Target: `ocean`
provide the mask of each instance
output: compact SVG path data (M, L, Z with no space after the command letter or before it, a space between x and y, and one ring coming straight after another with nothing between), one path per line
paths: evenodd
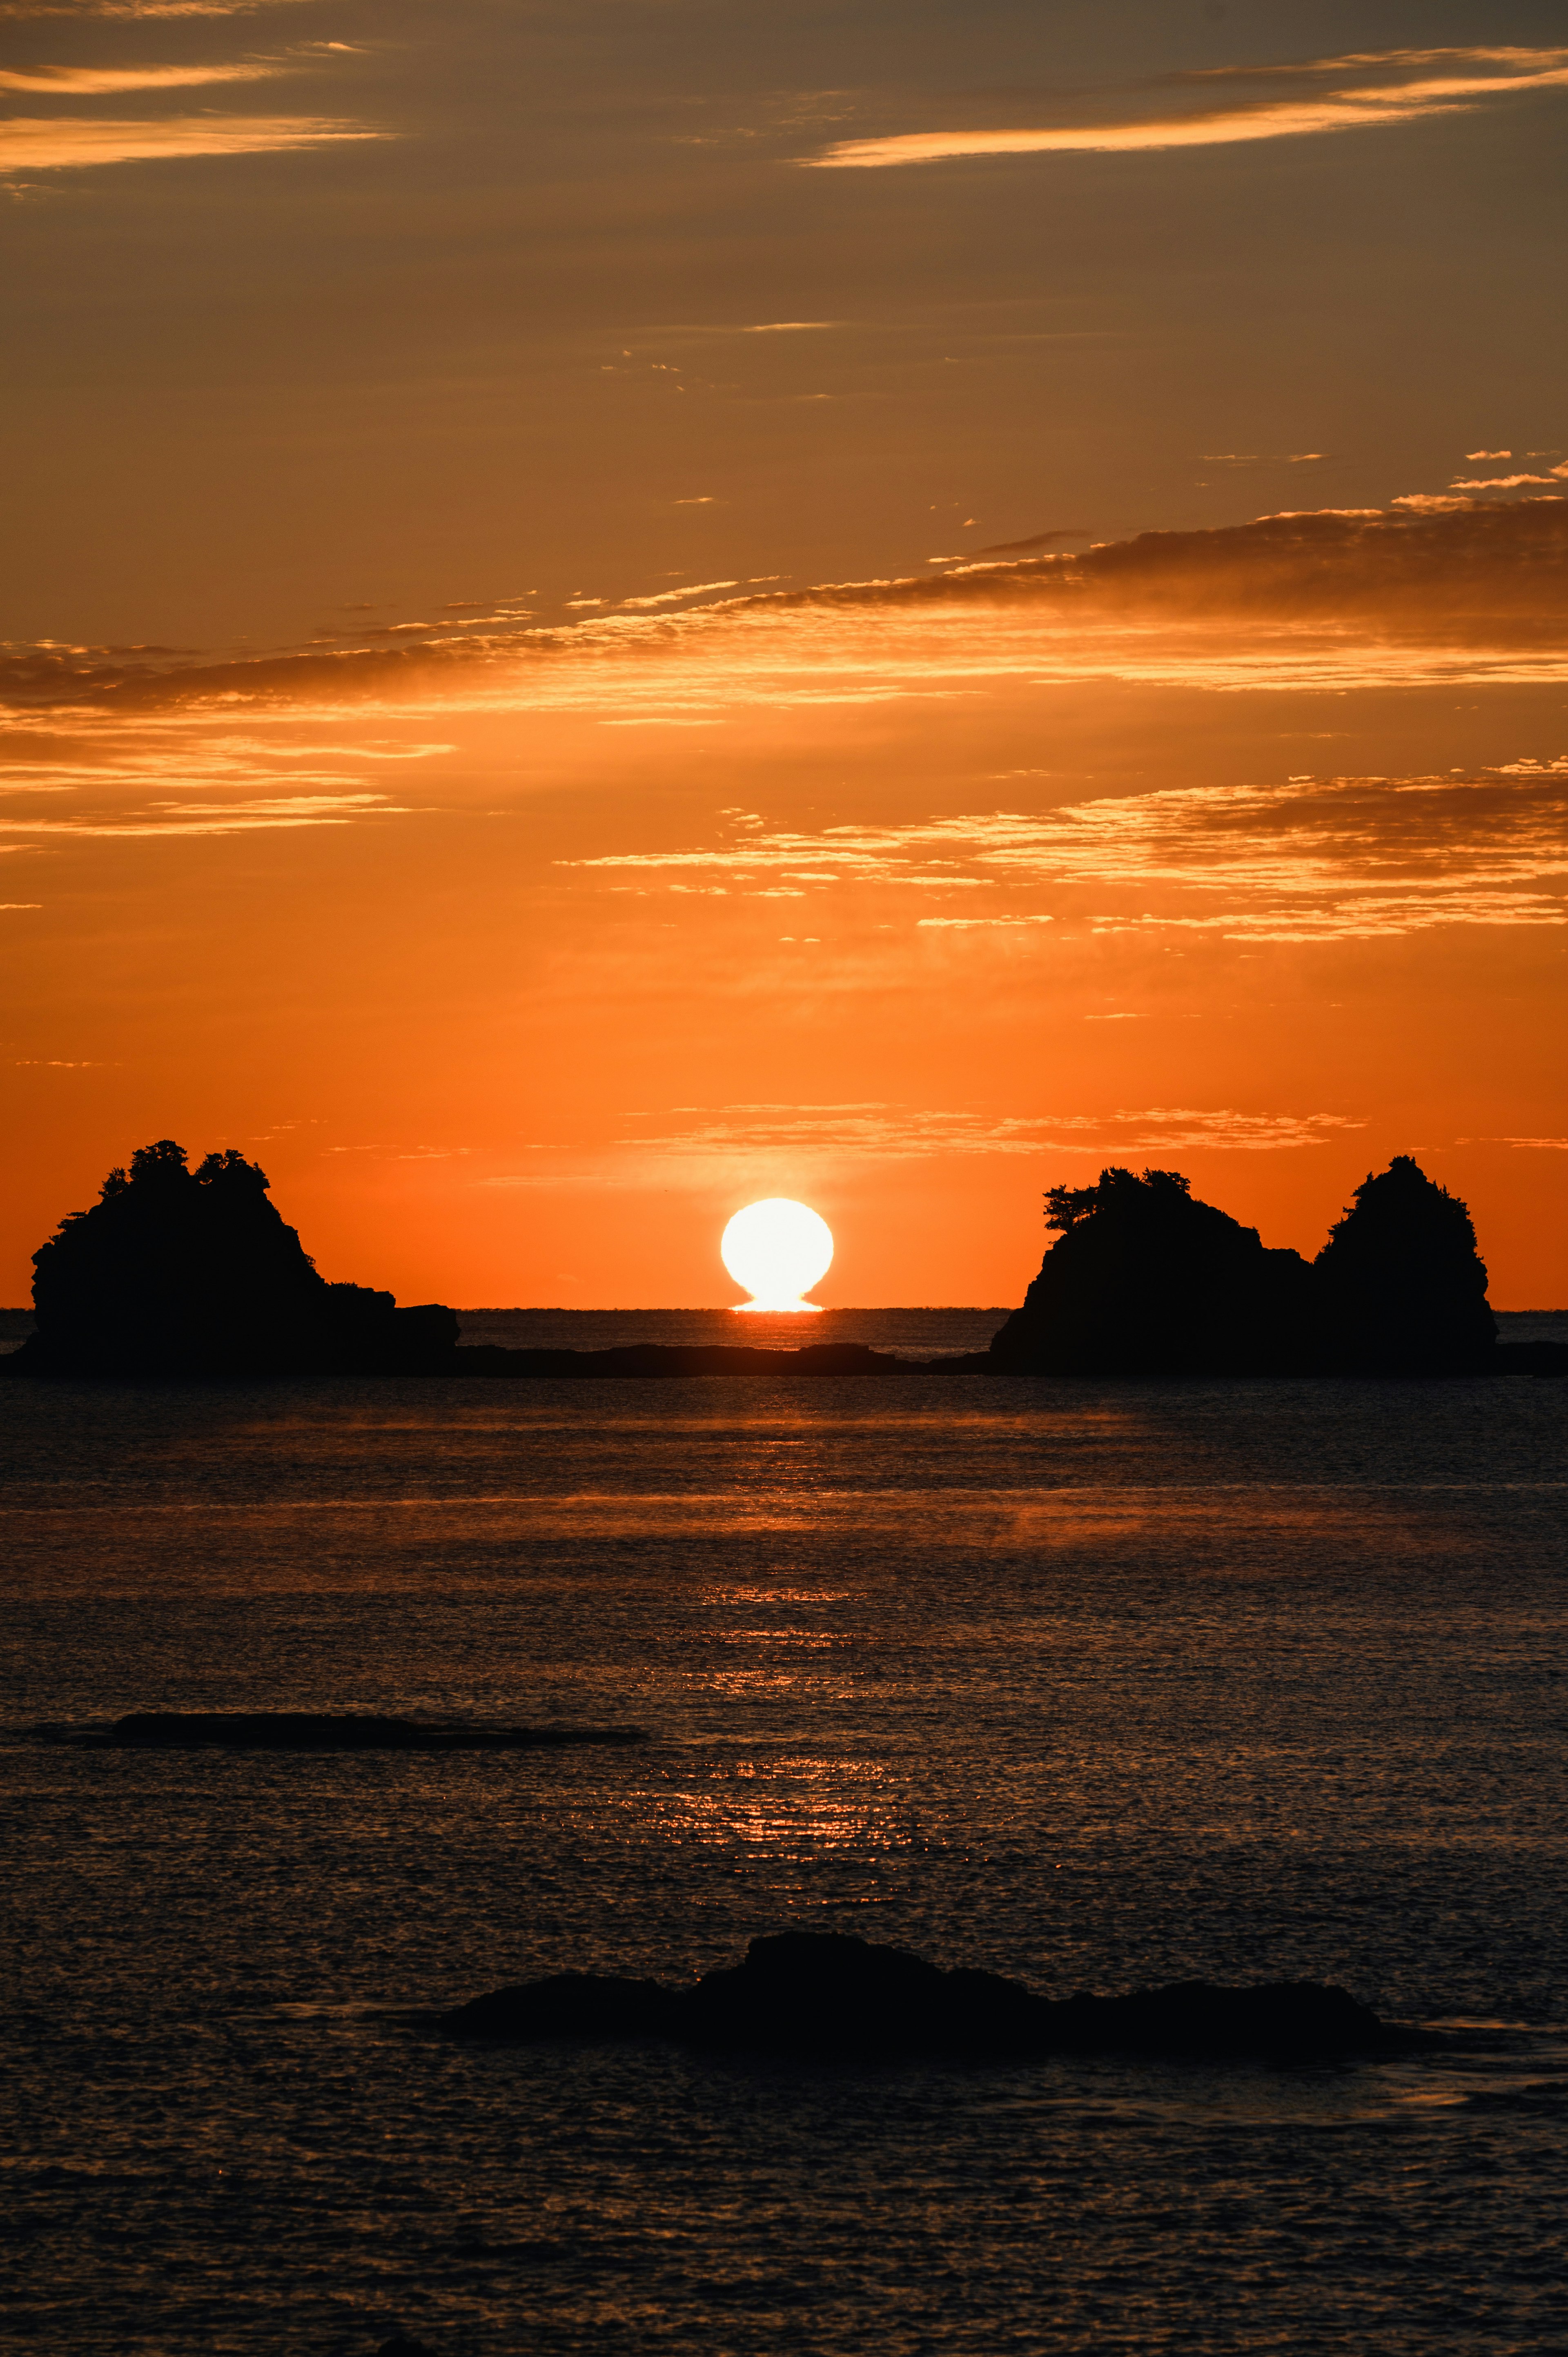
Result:
M399 2328L446 2357L703 2352L703 2357L1004 2357L1004 2352L1519 2352L1568 2346L1562 2218L1568 2212L1566 1386L1553 1381L1073 1383L945 1374L939 1365L894 1382L15 1383L2 1385L6 2052L5 2317L16 2347L81 2357L367 2357ZM456 2048L407 2018L517 1979L574 1966L688 1978L779 1928L848 1930L1065 1995L1187 1977L1327 1979L1439 2042L1401 2060L1294 2067L1084 2061L811 2065L630 2047ZM123 1751L77 1742L125 1710L367 1709L646 1727L647 1745L593 1751L339 1756ZM466 1339L533 1343L779 1339L726 1312L465 1312ZM830 1312L789 1331L928 1357L983 1347L999 1311ZM1568 1318L1504 1319L1507 1339L1568 1339Z

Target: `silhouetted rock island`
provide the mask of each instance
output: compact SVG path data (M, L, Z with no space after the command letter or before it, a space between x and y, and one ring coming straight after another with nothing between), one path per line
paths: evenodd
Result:
M209 1155L193 1173L179 1145L166 1139L136 1151L129 1169L112 1170L92 1209L70 1215L34 1257L37 1330L8 1362L14 1372L197 1376L407 1372L451 1355L458 1340L456 1314L439 1304L399 1310L391 1293L325 1279L268 1199L266 1174L234 1149Z
M572 1380L726 1376L906 1378L918 1369L951 1375L1164 1376L1290 1374L1429 1375L1568 1372L1568 1347L1543 1342L1499 1348L1467 1209L1402 1156L1364 1183L1315 1261L1262 1244L1257 1232L1195 1198L1180 1173L1107 1168L1092 1186L1049 1189L1047 1224L1058 1233L1024 1301L983 1352L922 1363L853 1343L814 1343L797 1350L645 1344L586 1351L460 1345L456 1313L440 1303L400 1309L388 1291L325 1280L268 1198L266 1174L234 1149L209 1155L193 1172L182 1146L162 1139L112 1173L90 1211L70 1214L35 1256L36 1332L0 1365L10 1375L170 1377L392 1375Z
M792 1932L753 1940L741 1964L712 1971L685 1989L611 1975L565 1974L497 1990L436 2018L441 2029L459 2039L510 2043L551 2040L670 2040L690 2047L853 2058L915 2054L976 2058L1122 2051L1150 2056L1251 2056L1294 2061L1385 2052L1413 2041L1337 1987L1311 1982L1278 1982L1240 1988L1188 1981L1112 1998L1089 1996L1047 2001L1010 1978L982 1970L942 1970L908 1952L850 1936Z
M992 1340L990 1356L1009 1372L1103 1375L1222 1375L1297 1373L1445 1375L1487 1372L1498 1365L1496 1324L1487 1302L1487 1276L1466 1207L1402 1155L1380 1175L1368 1177L1315 1261L1262 1244L1257 1232L1192 1196L1187 1179L1174 1171L1107 1168L1092 1187L1056 1187L1047 1197L1047 1226L1058 1233L1023 1303Z

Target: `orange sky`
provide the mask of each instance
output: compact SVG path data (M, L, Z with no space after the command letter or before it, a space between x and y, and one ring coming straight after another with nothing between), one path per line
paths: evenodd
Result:
M1312 1251L1367 1170L1406 1150L1472 1204L1500 1308L1568 1302L1563 996L1568 740L1568 429L1542 347L1560 332L1536 196L1563 119L1546 8L1450 7L1421 55L1391 36L1402 9L1282 6L1266 44L1221 12L1063 8L1047 57L1017 7L980 7L956 84L951 13L911 7L896 74L874 54L889 9L814 8L769 31L721 8L449 10L282 3L242 9L9 8L11 101L32 130L0 135L21 346L13 440L36 460L14 497L0 860L1 1299L27 1298L29 1252L136 1145L162 1135L255 1156L325 1273L462 1303L692 1304L729 1299L716 1240L731 1210L775 1191L816 1204L839 1239L827 1302L1015 1302L1040 1257L1040 1190L1114 1160L1174 1167L1271 1242Z

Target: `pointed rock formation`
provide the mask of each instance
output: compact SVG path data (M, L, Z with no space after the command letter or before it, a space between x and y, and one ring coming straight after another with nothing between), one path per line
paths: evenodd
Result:
M1498 1329L1487 1299L1487 1275L1466 1204L1423 1175L1412 1156L1401 1155L1380 1175L1369 1174L1313 1265L1317 1356L1333 1372L1387 1374L1449 1374L1486 1371L1492 1364Z

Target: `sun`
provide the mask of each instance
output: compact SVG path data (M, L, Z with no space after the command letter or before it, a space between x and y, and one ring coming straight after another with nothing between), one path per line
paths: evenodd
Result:
M725 1227L719 1250L729 1275L755 1297L734 1307L740 1311L793 1313L820 1311L821 1306L800 1297L822 1280L833 1258L833 1238L826 1222L808 1206L789 1199L774 1198L754 1202L734 1215Z

